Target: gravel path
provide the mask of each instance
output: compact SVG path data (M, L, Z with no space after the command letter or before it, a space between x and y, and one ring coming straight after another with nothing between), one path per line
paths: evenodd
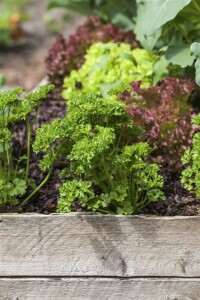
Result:
M46 8L48 0L33 0L33 2L27 7L26 12L30 16L30 20L24 23L23 26L25 32L26 40L25 45L8 48L6 49L0 48L0 74L3 74L7 80L7 85L12 87L21 86L29 90L36 86L45 76L45 65L44 60L50 47L55 39L55 35L49 32L44 22L44 16L47 12ZM65 36L69 36L78 25L82 23L84 18L73 14L69 22L60 22L63 14L63 10L52 10L51 13L55 19L59 20L62 34Z

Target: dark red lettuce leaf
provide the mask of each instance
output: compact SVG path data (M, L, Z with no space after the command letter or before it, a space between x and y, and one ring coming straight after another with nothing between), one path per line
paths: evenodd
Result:
M192 107L189 103L189 98L192 93L197 87L193 81L181 78L166 78L158 85L147 88L140 88L141 82L137 82L131 83L131 91L122 93L120 99L127 104L127 111L134 121L142 126L146 133L144 140L148 141L152 147L156 147L156 149L153 153L153 155L160 158L160 162L165 165L170 165L178 167L181 165L180 159L184 152L192 143L192 137L196 129L191 123L191 119L197 110Z

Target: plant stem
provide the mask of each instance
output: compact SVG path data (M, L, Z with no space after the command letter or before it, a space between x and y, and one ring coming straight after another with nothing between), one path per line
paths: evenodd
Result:
M24 205L36 194L39 190L48 180L52 172L52 168L50 168L48 173L46 177L45 178L35 190L21 203L20 206Z
M200 7L196 1L197 0L193 0L193 3L197 11L200 13Z
M139 197L138 184L136 183L134 183L134 177L133 173L130 174L129 183L129 200L132 204L133 208L133 213L136 213L138 210L138 205L139 205L138 203Z
M26 174L25 179L27 182L28 177L30 162L30 149L31 133L31 128L30 123L28 118L28 116L26 120L27 132L27 157L26 170Z
M2 142L3 152L3 164L4 174L7 174L6 169L6 164L7 162L5 156L4 157L6 146L5 145L5 141ZM3 123L5 123L5 119L4 108L2 111L2 117Z
M101 154L101 158L103 159L101 159L103 167L103 168L108 179L108 181L109 181L113 191L115 190L111 176L108 170L103 156Z
M3 164L4 174L7 174L6 167L7 161L5 157L5 155L3 155ZM5 148L6 150L5 142L4 140L2 144L3 148L3 154L5 154Z
M10 153L9 152L8 145L6 150L5 148L6 152L7 160L7 180L9 181L10 180L11 168Z
M31 133L33 126L33 124L35 124L37 118L38 112L38 108L36 111L35 117L32 124L31 124L29 120L28 115L27 115L26 119L27 135L27 157L26 170L26 174L25 179L27 182L28 177L30 162L30 151L31 137Z
M108 214L113 215L114 213L108 210L106 210L98 208L98 209L95 210L106 214Z
M131 175L130 180L130 188L131 186L130 197L131 197L130 201L133 205L134 214L136 212L138 199L137 191L137 187L136 184L133 183L133 176L131 173L130 177Z
M102 180L101 182L101 180L98 176L97 174L100 174L100 171L96 171L95 167L93 173L92 171L92 176L96 182L94 183L96 184L100 187L102 191L107 192L107 187L103 182Z

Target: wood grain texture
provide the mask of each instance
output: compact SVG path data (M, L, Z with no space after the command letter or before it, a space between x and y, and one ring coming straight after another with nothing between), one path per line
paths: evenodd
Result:
M199 279L154 279L92 279L74 278L70 279L62 278L58 280L50 279L0 279L0 299L3 300L78 300L146 300L200 300L200 283Z
M38 276L42 277L51 276L111 276L132 277L136 276L149 277L171 276L180 277L200 277L200 217L165 217L121 216L90 215L75 213L67 215L0 215L0 276Z

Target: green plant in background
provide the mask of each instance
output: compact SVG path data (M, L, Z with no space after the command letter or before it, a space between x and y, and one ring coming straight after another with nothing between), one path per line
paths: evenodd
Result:
M120 24L127 29L133 29L134 24L133 19L136 13L137 4L135 0L128 0L124 1L118 0L49 0L48 8L50 9L59 7L75 11L86 16L96 15L101 18L105 22L110 22L114 24Z
M128 214L134 214L142 210L149 202L165 198L161 190L163 183L163 179L158 173L159 169L158 165L148 163L147 158L152 150L147 143L137 142L143 133L141 128L134 124L130 117L126 113L124 104L116 99L116 95L111 95L106 98L94 94L90 95L83 94L82 96L68 101L68 113L66 118L54 120L51 124L44 125L37 130L36 139L34 143L33 148L36 153L41 151L45 154L40 165L42 170L46 170L52 167L52 163L58 160L63 156L70 166L62 171L61 176L67 180L60 188L60 198L58 204L58 212L70 212L72 203L77 201L83 206L94 211L98 211L107 213Z
M200 132L197 132L193 137L193 144L191 149L186 150L182 158L182 163L187 166L185 170L183 170L182 175L181 181L186 189L190 191L194 190L197 197L200 197ZM192 120L194 125L200 126L200 115L196 115Z
M200 87L200 43L194 42L193 44L192 42L191 48L190 46L191 51L194 55L196 60L195 62L196 76L196 82Z
M12 21L13 15L13 13L8 11L5 11L1 10L0 14L0 45L7 45L12 43L14 37L21 36L21 30L20 25L21 19L20 15L16 14L14 16L15 19L14 22ZM0 8L1 9L1 5Z
M1 0L2 5L3 5L7 6L10 10L17 12L16 11L24 10L22 9L29 3L33 1L34 0L14 0L16 1L10 0Z
M98 15L103 21L107 22L116 23L121 25L126 29L132 29L136 35L137 40L140 42L141 46L148 50L157 49L161 58L159 67L165 68L169 64L178 65L183 68L186 75L191 74L194 78L194 64L196 53L192 56L193 50L189 48L192 43L200 41L200 24L199 20L200 14L200 3L196 0L180 0L176 1L172 0L134 0L116 1L110 0L106 1L77 0L49 0L49 8L58 7L63 7L74 10L85 15L90 14ZM195 65L196 69L196 78L200 77L200 71L199 64L198 61ZM196 83L200 85L199 78Z
M198 42L200 39L200 24L199 20L200 14L200 3L196 0L181 0L177 1L169 0L150 0L139 6L137 12L137 16L135 19L135 26L134 30L137 38L145 49L160 49L160 55L173 65L178 65L185 70L186 74L190 74L190 76L194 77L194 63L195 57L192 53L190 46L193 42ZM199 69L196 63L196 72L199 73ZM200 83L197 79L197 84L200 84ZM190 73L186 72L190 71Z
M46 95L53 87L53 85L39 87L37 91L28 94L23 97L21 95L23 91L21 88L17 88L11 91L0 93L0 205L15 205L24 203L38 191L38 187L35 187L34 182L28 177L31 149L31 133L33 126L41 100L46 97ZM12 134L14 125L18 122L23 120L26 122L27 138L27 155L16 157L13 156L13 151ZM18 199L25 194L29 185L35 189L30 196L23 201ZM30 122L29 113L35 111L35 119ZM25 167L22 167L23 163L21 162L25 162Z
M142 80L142 87L148 87L152 85L162 78L163 74L156 72L156 77L154 72L159 61L159 57L152 52L137 48L132 50L130 44L120 43L118 44L113 42L105 43L98 42L94 44L89 48L85 57L85 62L79 70L73 70L68 77L65 77L63 95L66 100L77 96L81 93L97 92L105 97L110 90L122 84L122 82L127 83L134 81ZM166 69L165 76L167 73Z
M54 17L49 13L45 13L45 15L43 17L43 21L46 27L50 33L55 34L59 33L60 32L62 28L62 24L60 23L58 23L58 21L54 19Z
M21 38L23 34L22 32L21 25L22 21L27 20L28 16L23 12L24 7L32 0L15 0L17 1L9 0L2 0L0 3L0 45L8 45L12 44L13 40Z

